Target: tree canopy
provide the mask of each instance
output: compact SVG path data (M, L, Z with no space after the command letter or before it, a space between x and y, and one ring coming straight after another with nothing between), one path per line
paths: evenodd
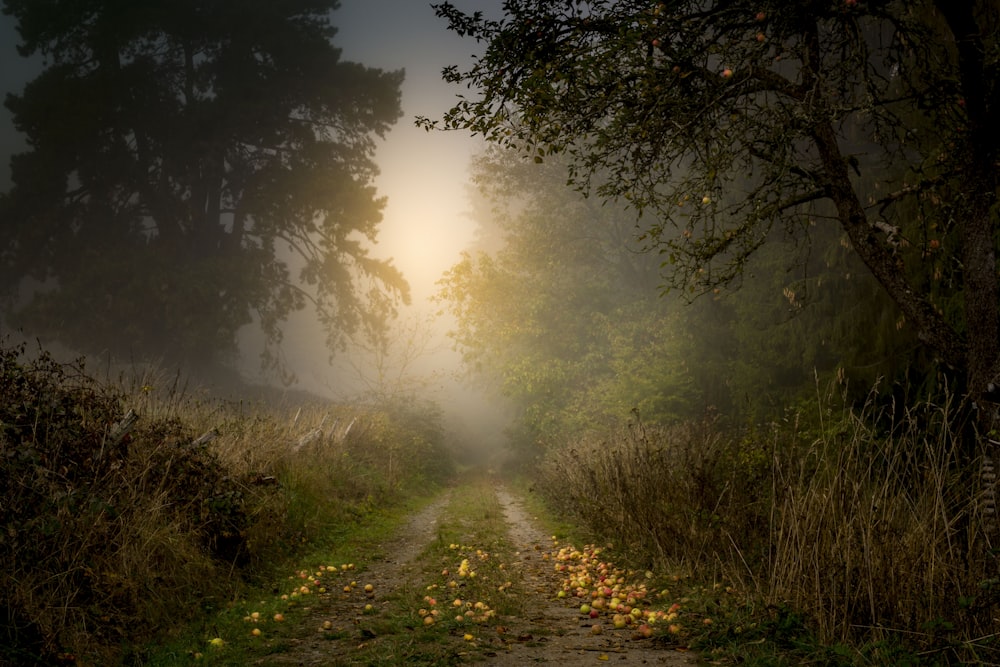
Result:
M291 313L310 307L325 329L331 353L358 332L380 332L398 303L409 299L408 285L390 261L370 257L366 241L375 241L384 201L372 186L376 141L399 119L402 72L386 72L341 60L330 13L340 5L336 0L303 0L90 2L5 0L4 11L18 20L21 54L42 54L45 71L5 102L30 148L11 160L13 187L0 201L5 233L0 242L0 282L6 289L4 308L8 321L86 351L100 350L193 363L216 361L235 351L240 328L255 323L266 334L265 362L277 366L282 324Z
M652 2L631 0L508 0L499 19L464 13L447 1L434 6L452 30L485 43L485 53L467 70L447 68L445 78L473 89L440 120L423 119L424 126L468 130L542 161L562 153L570 163L570 183L604 198L625 200L651 220L639 232L649 249L660 253L668 285L696 294L740 284L748 259L777 236L808 237L815 228L835 227L900 310L904 322L977 397L998 379L997 193L1000 182L1000 88L997 84L999 8L993 1L816 0L797 3L762 0Z
M754 276L736 294L721 290L691 304L658 296L659 261L634 239L635 220L623 206L602 203L565 187L566 169L558 155L538 165L502 149L491 149L475 161L473 173L483 199L474 207L480 242L443 276L439 296L456 319L452 335L470 372L493 392L504 395L516 412L510 440L517 450L535 457L539 446L569 440L585 432L609 432L635 410L646 424L668 424L717 414L748 423L784 417L788 407L815 401L818 380L849 400L865 401L880 378L895 391L929 380L911 333L899 326L900 313L831 226L814 230L810 245L777 234L747 262L746 271ZM864 331L865 345L858 345L858 331Z

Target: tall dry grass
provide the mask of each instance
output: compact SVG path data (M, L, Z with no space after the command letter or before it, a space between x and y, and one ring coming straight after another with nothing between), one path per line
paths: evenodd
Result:
M897 640L923 648L945 644L962 648L998 631L999 580L994 538L982 516L981 452L967 446L958 408L952 398L902 409L875 395L859 409L835 410L824 400L807 428L800 415L749 433L733 434L713 420L659 429L635 423L602 440L574 443L550 453L539 474L552 502L608 539L630 548L635 556L697 572L700 578L721 577L737 585L762 607L782 604L804 615L822 642Z
M810 613L822 638L833 641L860 635L879 641L902 633L919 642L933 641L942 632L964 642L997 632L995 587L998 570L989 527L982 515L981 458L962 436L960 412L952 396L901 410L902 417L890 423L885 413L897 408L879 408L872 399L860 411L846 411L803 451L792 453L776 448L772 471L772 512L769 524L769 552L761 575L754 583L772 600L785 602ZM872 424L891 424L880 430Z
M27 360L22 347L0 347L0 664L37 665L80 660L89 664L118 664L127 652L191 619L193 614L219 608L238 595L247 582L267 574L302 548L331 539L329 535L373 509L396 501L412 487L441 479L448 469L440 463L443 443L427 440L427 428L417 428L384 409L319 403L299 407L217 400L185 387L177 376L143 368L97 382L80 362L61 364L45 353ZM139 418L127 428L122 425L130 412Z

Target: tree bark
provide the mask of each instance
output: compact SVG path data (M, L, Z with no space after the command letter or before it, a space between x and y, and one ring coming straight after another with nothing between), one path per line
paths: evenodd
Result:
M939 0L936 4L953 35L962 95L961 101L967 118L966 141L959 148L962 154L966 203L960 225L964 287L963 291L968 344L967 357L968 391L975 400L981 401L991 383L1000 384L1000 288L998 284L995 246L997 190L1000 185L1000 144L996 130L1000 114L1000 86L987 84L995 79L987 70L982 29L1000 18L1000 13L972 1L956 2Z
M923 295L914 290L897 264L897 260L878 236L879 232L869 221L849 176L848 164L841 153L834 129L829 123L819 123L813 130L813 136L823 167L828 193L837 210L839 221L861 259L890 296L900 307L907 320L914 326L920 339L938 354L943 361L954 369L963 370L967 362L966 345L956 330L947 323L944 318Z

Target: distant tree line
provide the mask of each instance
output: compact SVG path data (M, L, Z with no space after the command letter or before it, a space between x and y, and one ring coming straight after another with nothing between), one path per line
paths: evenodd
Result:
M738 289L719 289L692 301L661 296L661 258L634 239L635 219L625 208L606 204L565 187L566 168L557 157L535 165L504 149L492 149L478 159L473 172L482 198L475 208L481 239L442 279L439 297L457 319L452 336L463 353L466 368L494 391L508 397L519 413L512 440L525 452L590 432L605 432L634 413L645 422L667 424L723 414L733 424L782 418L791 410L815 405L817 390L861 402L876 384L903 401L929 395L938 381L932 357L904 322L902 315L834 226L817 228L806 242L778 231L745 266L746 279Z

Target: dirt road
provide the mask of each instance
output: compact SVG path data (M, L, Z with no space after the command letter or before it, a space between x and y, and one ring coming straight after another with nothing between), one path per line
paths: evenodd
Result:
M260 665L313 665L480 664L501 666L538 664L693 665L697 661L665 627L656 627L650 637L641 636L638 620L616 630L608 612L595 619L580 612L581 602L591 601L574 596L556 597L566 581L557 560L568 557L531 516L517 494L498 483L485 484L472 499L481 504L471 509L467 488L447 491L415 516L356 572L337 573L344 583L343 589L316 597L307 611L301 634L254 663ZM484 549L445 542L456 534L482 541ZM492 605L470 601L485 591L493 593ZM498 526L492 534L485 531L489 525ZM488 583L490 575L502 578ZM419 604L427 609L412 610Z

